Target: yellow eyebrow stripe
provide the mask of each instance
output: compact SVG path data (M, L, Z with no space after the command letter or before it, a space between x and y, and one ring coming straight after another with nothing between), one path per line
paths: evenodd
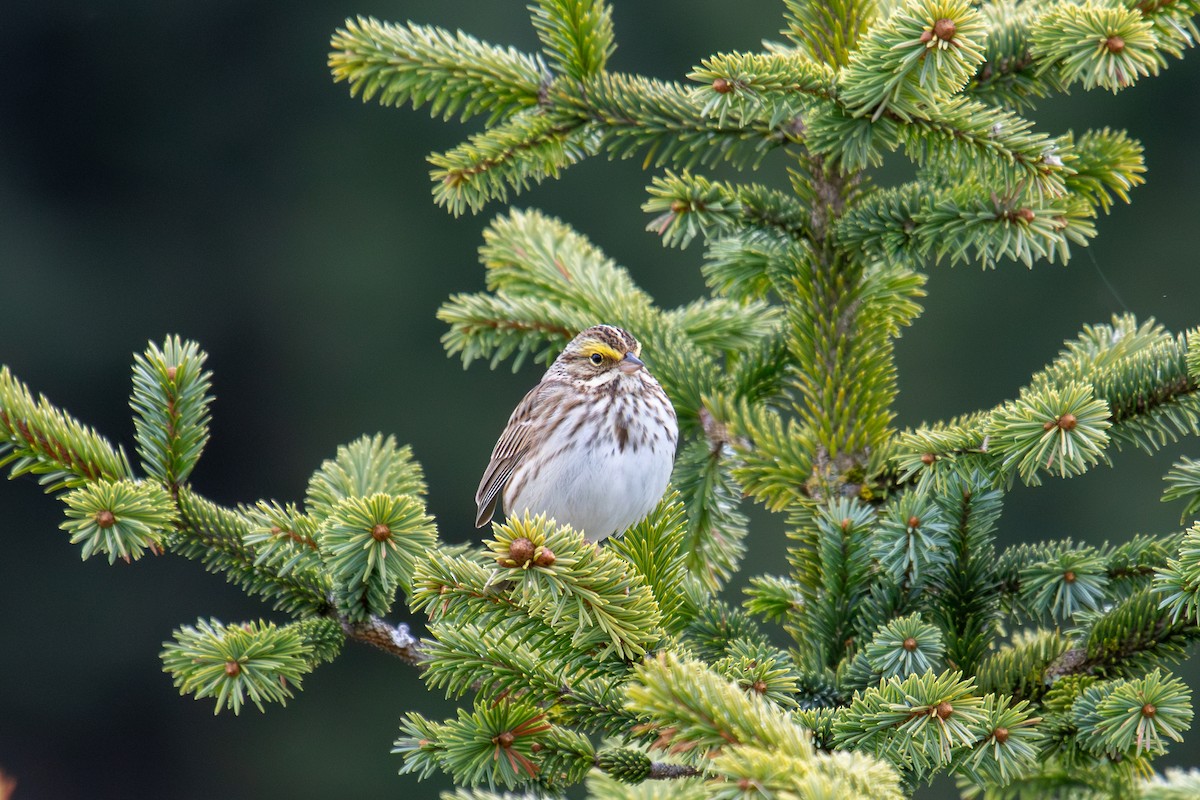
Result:
M625 353L619 353L615 350L607 345L599 342L589 342L582 347L581 351L584 357L590 357L593 353L598 353L610 360L619 361L624 358Z

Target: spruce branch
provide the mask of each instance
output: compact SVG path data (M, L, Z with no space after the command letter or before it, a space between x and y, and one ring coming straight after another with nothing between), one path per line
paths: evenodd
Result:
M321 569L316 522L309 515L302 513L293 503L283 507L278 502L260 501L254 506L242 509L249 525L244 542L256 552L255 566L265 566L281 575L286 575L293 572L312 572Z
M840 747L873 753L898 767L910 769L920 776L926 776L950 764L957 751L972 747L984 734L984 706L982 698L976 694L974 682L957 671L890 678L856 696L847 710L833 723L834 742Z
M1164 596L1158 606L1169 611L1172 623L1183 621L1200 625L1200 523L1195 523L1185 534L1179 547L1178 557L1169 559L1165 566L1155 571L1153 582L1157 592Z
M1009 402L993 416L986 433L992 444L992 452L1002 459L1004 469L1014 469L1027 484L1035 484L1040 481L1039 472L1057 473L1061 477L1080 474L1102 460L1102 451L1107 444L1110 412L1106 404L1094 398L1091 386L1073 382L1060 391L1053 388Z
M221 507L202 497L186 487L181 487L177 497L179 520L176 530L167 540L165 549L188 558L200 560L209 571L225 573L227 580L238 585L249 594L261 596L277 609L293 614L314 615L326 612L329 606L328 595L332 588L326 576L315 570L281 570L257 563L258 555L247 540L252 525L242 513Z
M906 123L921 114L921 107L933 105L962 89L984 58L982 42L986 35L979 13L966 2L935 0L910 0L902 8L867 33L849 59L841 78L840 100L852 114L877 120L887 112Z
M760 231L752 229L746 232L738 232L720 237L710 237L706 247L705 262L702 268L706 283L715 294L746 300L779 295L786 291L789 264L796 260L812 257L802 252L809 245L801 240L785 240L761 235ZM783 367L785 341L781 335L760 339L760 349L749 354L760 371L775 365L775 377L765 382L776 386ZM801 252L790 254L785 251L793 247Z
M981 726L986 733L972 748L969 755L964 755L957 770L961 783L968 781L978 786L1007 786L1017 779L1035 773L1039 766L1039 758L1043 753L1046 735L1040 724L1043 720L1035 716L1028 702L1023 700L1014 702L1005 697L988 694L983 699Z
M1040 5L1022 0L997 0L981 5L980 12L985 17L988 34L985 45L985 59L966 88L972 96L996 106L1008 107L1018 112L1032 109L1036 101L1062 89L1052 79L1049 73L1037 74L1036 62L1030 48L1030 30L1039 12Z
M918 613L896 618L877 631L863 653L874 674L882 678L940 671L945 650L940 632L936 627L924 622Z
M931 582L935 575L947 569L949 563L949 523L931 499L919 492L908 492L899 496L897 501L884 509L878 518L871 544L873 554L881 570L906 591L919 590Z
M627 271L618 267L594 245L561 222L538 212L513 211L494 220L485 232L480 256L486 268L487 285L498 303L523 296L538 297L540 302L563 307L556 319L542 319L540 326L524 326L495 319L490 326L480 322L478 330L448 318L464 297L456 296L438 312L444 321L451 322L452 330L443 337L450 355L461 352L465 364L478 357L491 357L504 341L503 358L516 350L523 356L538 345L537 360L547 363L588 319L610 318L603 313L616 308L648 308L652 302L634 283Z
M804 603L804 588L800 583L789 578L770 575L760 575L752 578L748 586L743 590L747 596L743 606L749 613L762 616L769 621L784 622L799 612Z
M756 166L772 149L802 140L803 130L790 118L781 120L769 109L759 108L748 118L740 118L731 111L720 118L706 112L706 90L693 88L677 83L615 73L605 73L584 83L582 94L560 97L561 104L581 119L598 125L603 132L605 148L612 157L625 159L644 151L643 164L657 166L671 165L686 169L728 162L738 167Z
M1115 131L1105 128L1098 131L1087 131L1069 146L1074 159L1071 164L1072 173L1065 178L1065 189L1084 198L1093 206L1107 213L1113 204L1114 197L1126 203L1130 202L1128 190L1143 183L1145 170L1142 146L1122 131Z
M174 502L166 490L154 483L122 480L111 482L101 481L84 485L69 492L61 497L67 506L67 520L60 527L71 533L71 544L82 544L81 556L84 560L97 553L107 554L110 565L118 558L126 562L138 559L147 552L161 553L166 539L177 520Z
M1200 792L1200 770L1192 769L1185 771L1178 769L1167 769L1164 775L1156 775L1140 785L1138 797L1142 800L1187 800Z
M424 504L413 496L378 493L363 498L353 497L344 499L335 506L317 532L320 554L334 585L334 596L339 609L352 619L361 620L373 615L380 616L387 614L397 587L411 592L413 571L428 549L437 545L436 534L432 519L424 513Z
M658 234L666 245L684 248L699 235L706 240L757 230L769 237L803 240L809 236L808 213L796 200L783 193L755 184L731 184L709 180L689 172L677 174L667 170L663 176L654 178L648 190L650 198L642 207L645 212L656 215L647 226L647 230Z
M34 473L49 494L80 486L90 481L132 478L132 471L124 451L113 447L92 429L63 413L42 396L35 401L26 385L15 378L7 367L0 366L0 467L10 465L11 477Z
M1147 589L1135 593L1094 619L1083 632L1085 636L1077 646L1066 650L1047 666L1044 677L1051 680L1066 675L1084 675L1106 677L1125 677L1143 674L1152 667L1162 667L1182 660L1188 646L1197 640L1200 628L1191 622L1174 620L1169 613L1161 608L1159 594Z
M540 618L527 614L505 589L493 581L493 573L477 560L434 550L428 560L414 573L414 590L409 599L413 611L424 611L434 625L442 619L468 619L486 631L494 628L502 630L515 641L527 642L557 659L572 659L581 657L569 640L559 638L551 626Z
M809 458L831 460L833 468L815 479L842 481L831 473L846 471L862 463L865 453L884 444L893 415L890 408L895 391L895 368L891 359L892 341L920 310L915 300L922 295L923 278L907 269L882 266L867 268L842 257L825 257L818 250L813 257L794 262L787 322L791 330L790 357L809 368L792 372L789 377L797 414L819 447Z
M752 647L770 647L770 641L767 635L754 620L744 612L718 599L713 599L702 607L684 631L681 638L686 645L686 652L706 662L716 661L731 655L739 642L745 643Z
M1057 556L1031 565L1020 571L1021 601L1035 616L1050 615L1059 620L1069 620L1081 611L1097 610L1105 597L1108 580L1102 560L1091 548L1082 546L1059 552Z
M1055 5L1039 18L1031 33L1031 51L1041 61L1040 70L1055 69L1059 80L1065 88L1080 80L1086 91L1101 86L1115 92L1134 84L1138 78L1157 74L1166 64L1160 52L1153 25L1137 9L1066 2Z
M1134 8L1153 24L1158 46L1164 53L1176 58L1182 58L1185 49L1193 47L1200 36L1194 18L1200 11L1200 3L1195 0L1124 0L1124 4Z
M351 620L339 617L338 621L345 636L363 642L383 651L413 666L421 667L427 662L426 644L410 634L409 626L403 623L393 624L376 617L370 617L364 620Z
M1186 457L1174 464L1164 479L1168 484L1162 495L1162 502L1168 502L1178 500L1186 501L1181 514L1181 521L1195 516L1200 509L1200 462Z
M1182 732L1188 728L1193 715L1190 701L1191 691L1179 679L1166 677L1157 669L1140 679L1115 681L1089 687L1075 703L1072 710L1075 724L1081 733L1081 745L1098 755L1140 755L1142 751L1161 753L1166 751L1164 739L1182 742Z
M687 75L689 79L707 85L711 93L704 111L715 116L722 125L730 120L762 118L765 110L769 128L790 120L795 127L798 115L814 106L813 100L834 100L837 94L833 69L795 53L750 54L746 53L722 53L704 60Z
M1131 314L1113 316L1110 324L1085 326L1078 339L1066 343L1066 348L1045 371L1034 376L1031 385L1038 388L1078 380L1090 381L1096 394L1106 402L1112 411L1111 435L1116 444L1131 443L1149 454L1184 435L1193 435L1200 430L1200 401L1197 397L1198 382L1188 375L1185 336L1173 337L1151 318L1140 324Z
M731 474L747 495L761 503L769 510L778 511L807 501L819 488L813 469L819 447L813 432L793 418L785 419L777 411L743 402L727 406L724 410L731 431L742 444L738 449L738 459Z
M653 595L662 616L661 626L665 632L674 633L681 629L697 612L692 600L698 592L688 586L691 580L686 563L687 553L683 546L687 530L687 520L678 493L669 493L650 514L609 545L613 553L625 561L642 576Z
M992 191L1025 184L1031 197L1052 199L1064 194L1064 178L1073 171L1065 157L1069 155L1062 143L1050 139L1046 134L1032 132L1032 123L1011 112L989 106L966 97L958 96L931 107L923 113L915 113L903 128L906 153L920 167L932 163L942 166L952 164L965 165L974 172L987 176L993 172Z
M283 704L293 696L289 683L301 689L303 675L313 668L316 658L313 647L302 639L299 629L294 626L277 627L273 624L263 622L241 625L223 625L215 620L199 620L196 626L184 626L175 632L173 642L167 642L161 655L165 671L170 672L181 693L195 695L196 699L215 698L214 714L227 707L237 715L247 700L264 712L264 703L276 702Z
M553 706L557 721L612 735L628 732L636 723L636 718L623 709L617 678L582 661L565 672L535 644L524 640L499 627L485 628L468 623L460 624L437 623L431 626L432 640L422 643L422 677L431 687L443 689L448 697L459 697L471 690L486 699L509 696L520 696L533 702Z
M931 191L916 182L879 192L850 211L838 228L841 241L862 247L865 255L903 264L919 264L929 256L955 264L975 262L988 269L1004 258L1019 261L1031 268L1035 260L1068 261L1071 241L1081 245L1095 235L1090 208L1055 200L1040 199L1019 189L1000 194L972 184Z
M1007 548L996 560L994 575L1000 592L1011 609L1034 619L1043 619L1054 611L1057 603L1074 590L1061 584L1083 583L1088 587L1070 601L1082 611L1098 608L1095 595L1096 587L1101 587L1106 598L1125 600L1149 587L1151 577L1166 566L1184 537L1172 536L1138 536L1116 547L1105 544L1097 548L1073 542L1069 539Z
M688 526L683 545L686 565L691 573L710 591L715 591L725 584L736 571L746 550L745 539L748 533L748 517L739 509L740 495L733 474L734 454L729 442L721 438L710 420L715 419L705 409L701 409L701 426L707 428L706 435L684 446L677 455L673 483L686 500ZM709 431L718 434L709 439Z
M887 765L864 754L816 753L808 734L779 709L755 694L747 694L698 662L679 659L666 652L636 668L636 679L627 690L627 703L630 709L649 718L648 727L659 732L661 742L677 751L708 751L712 769L719 775L735 782L745 779L751 787L758 780L769 786L780 779L802 794L822 785L835 796L899 798L898 777ZM783 774L771 765L787 764Z
M432 114L448 118L458 114L464 119L488 112L491 124L521 109L537 105L550 74L541 59L483 43L463 32L453 33L440 28L413 24L401 25L380 22L372 17L360 17L347 21L332 37L329 63L335 82L348 81L351 95L360 95L365 103L377 96L383 105L411 104L415 108L430 104Z
M773 646L743 639L736 639L731 641L726 649L726 655L712 664L713 669L748 693L756 694L783 708L793 708L797 706L798 685L801 677L798 668L789 654Z
M902 796L887 766L862 754L838 752L807 760L762 747L744 746L724 750L713 759L710 770L725 783L741 790L769 796L862 798L866 800L891 800Z
M211 374L203 369L207 357L194 342L184 342L177 335L166 339L162 348L152 342L145 353L134 357L132 407L135 412L135 432L143 468L149 475L167 486L178 486L190 475L208 439Z
M935 490L934 500L948 524L952 565L934 576L931 581L940 599L927 615L939 627L945 640L947 665L971 675L990 647L996 634L1000 591L995 558L994 533L1002 507L1002 492L989 488L986 476L974 472L960 479L952 479L941 490Z
M880 4L858 0L834 0L830 2L814 2L810 0L785 0L785 27L782 32L810 59L838 68L846 65L852 53L858 49L860 41L880 12Z
M596 647L595 658L602 660L610 655L627 661L643 655L657 638L662 615L645 578L615 554L586 544L579 533L538 517L493 525L492 538L483 542L500 567L492 580L514 585L509 595L527 613L542 620L562 636L569 636L572 646L583 652Z
M545 114L532 111L517 114L447 152L430 156L434 201L457 216L468 210L476 214L491 200L507 201L509 191L522 192L532 183L540 183L548 177L557 177L560 171L596 152L598 144L595 132L574 121L557 120Z
M525 701L501 701L491 704L477 703L472 712L459 708L458 717L441 724L431 723L414 713L409 713L401 725L402 736L396 741L392 752L405 756L401 773L416 773L424 777L438 768L452 775L457 782L470 786L482 783L501 784L510 789L538 778L541 768L534 747L540 749L546 745L553 727L537 707ZM587 746L586 760L589 766L595 754Z
M411 448L407 445L399 446L394 437L377 434L373 436L364 436L347 445L339 446L333 459L326 460L310 479L306 492L305 509L314 522L319 525L325 522L340 502L351 497L361 498L377 494L417 497L426 493L426 487L423 472L412 456Z
M1079 474L1097 463L1107 463L1107 442L1131 443L1150 453L1200 429L1200 400L1195 379L1188 374L1186 337L1172 337L1152 320L1140 324L1130 315L1114 317L1111 324L1087 326L1046 369L1034 375L1019 397L989 412L965 416L941 425L901 434L891 455L902 480L937 481L958 469L988 469L993 459L1001 459L1005 470L1015 470L1025 483L1038 484L1044 472L1064 477Z
M531 8L533 25L556 70L578 82L601 73L615 48L611 15L611 10L607 4L593 0L538 0Z
M1039 700L1048 688L1048 679L1063 676L1062 667L1068 662L1076 663L1080 660L1075 655L1063 658L1071 648L1071 642L1057 631L1037 629L1017 631L1011 641L980 660L976 673L981 691L1010 695L1015 699Z

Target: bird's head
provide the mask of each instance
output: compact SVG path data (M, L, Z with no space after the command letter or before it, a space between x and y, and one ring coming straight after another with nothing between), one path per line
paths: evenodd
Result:
M609 325L598 325L587 329L578 334L557 358L556 366L560 366L572 377L597 385L619 378L624 375L633 375L645 367L640 359L641 345L631 334L620 328Z

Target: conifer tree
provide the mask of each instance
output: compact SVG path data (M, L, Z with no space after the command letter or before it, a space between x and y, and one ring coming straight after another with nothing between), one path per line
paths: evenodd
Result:
M0 464L36 478L65 504L63 526L84 557L131 560L166 552L197 560L267 603L271 619L183 624L164 645L161 661L181 692L233 711L285 702L351 638L383 649L432 689L462 700L456 717L438 721L408 712L393 744L401 773L450 775L461 799L555 794L582 783L594 798L907 797L938 775L952 775L964 797L1194 797L1196 773L1153 776L1154 759L1184 737L1193 716L1189 689L1170 672L1200 635L1200 462L1185 458L1169 470L1164 500L1180 501L1184 530L1095 547L1064 539L1001 549L994 538L1008 489L1084 474L1125 446L1151 452L1200 430L1200 328L1177 334L1128 314L1082 328L1054 360L999 405L908 430L894 428L894 338L917 318L928 265L1063 262L1097 233L1096 219L1143 181L1142 147L1119 130L1042 133L1022 114L1067 89L1121 91L1167 67L1194 43L1196 1L783 0L783 41L702 59L682 84L607 70L616 38L607 4L585 0L535 0L529 9L542 48L530 55L431 25L351 19L333 35L332 75L365 100L425 107L445 118L483 117L484 130L431 159L434 200L455 215L503 203L587 157L642 158L650 172L648 224L671 247L701 246L708 294L676 309L659 308L627 272L566 223L538 210L499 210L481 248L487 291L451 297L441 309L446 350L464 362L549 361L577 331L601 320L634 330L678 413L682 437L670 492L646 520L599 548L544 517L495 522L482 545L447 545L424 508L425 477L409 450L387 435L363 436L315 470L302 503L265 500L225 508L198 494L187 481L208 440L210 377L200 345L170 336L133 362L134 458L0 368ZM785 516L792 545L786 570L751 578L743 598L722 592L739 569L749 535L743 497ZM786 157L789 190L705 175L719 163L748 169L775 150ZM892 152L912 160L914 179L880 186L871 172ZM426 636L388 619L398 600L427 621Z

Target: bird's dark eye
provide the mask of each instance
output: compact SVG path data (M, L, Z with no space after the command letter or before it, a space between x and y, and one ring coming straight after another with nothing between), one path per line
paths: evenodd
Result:
M598 353L593 353L590 358L591 362L595 365L599 365L603 363L603 356Z

